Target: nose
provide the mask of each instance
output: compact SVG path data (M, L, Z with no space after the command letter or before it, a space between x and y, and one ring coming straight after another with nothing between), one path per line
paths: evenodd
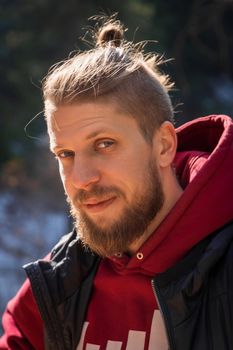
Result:
M92 185L100 181L100 173L94 162L89 159L85 159L79 158L75 160L73 166L72 172L71 179L72 182L74 187L78 189L86 189Z

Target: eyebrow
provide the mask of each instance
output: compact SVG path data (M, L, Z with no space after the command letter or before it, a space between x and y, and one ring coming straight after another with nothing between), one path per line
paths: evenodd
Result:
M50 151L53 153L55 153L58 149L62 149L63 148L62 145L57 145L54 147L50 147Z
M106 128L103 128L99 129L95 131L94 131L87 136L86 139L87 140L89 140L96 137L97 136L102 133L108 132L110 131Z

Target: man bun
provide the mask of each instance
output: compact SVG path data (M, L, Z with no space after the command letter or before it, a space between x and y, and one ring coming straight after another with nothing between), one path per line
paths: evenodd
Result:
M108 45L116 47L120 47L123 41L124 37L124 29L122 25L118 22L113 22L115 23L108 23L99 29L96 35L96 46L100 46L103 47Z

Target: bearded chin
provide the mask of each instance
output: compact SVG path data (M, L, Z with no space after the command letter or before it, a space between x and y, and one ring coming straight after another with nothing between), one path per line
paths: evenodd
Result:
M102 218L101 221L95 222L87 215L82 211L77 209L69 200L71 214L74 219L77 232L84 245L102 257L106 257L121 253L126 253L132 243L136 241L143 236L148 226L162 208L164 201L164 196L160 180L156 171L151 169L145 180L146 186L142 188L141 193L136 193L131 203L126 203L124 208L122 214L117 217L113 216L111 220Z

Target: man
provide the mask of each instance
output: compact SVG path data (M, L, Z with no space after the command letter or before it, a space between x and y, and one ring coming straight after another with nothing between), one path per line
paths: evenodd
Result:
M159 73L154 57L145 57L137 48L123 41L123 28L119 22L110 21L98 30L96 48L73 57L57 66L50 71L43 85L45 112L51 149L58 160L60 174L75 223L75 228L72 233L62 238L47 260L42 260L29 264L25 267L28 279L14 299L9 302L3 318L5 333L0 342L0 349L54 349L161 350L232 349L233 286L232 275L233 252L232 248L233 228L231 223L233 216L233 124L230 118L223 116L212 116L201 118L187 124L175 131L172 123L173 111L168 94L170 86L168 79Z

